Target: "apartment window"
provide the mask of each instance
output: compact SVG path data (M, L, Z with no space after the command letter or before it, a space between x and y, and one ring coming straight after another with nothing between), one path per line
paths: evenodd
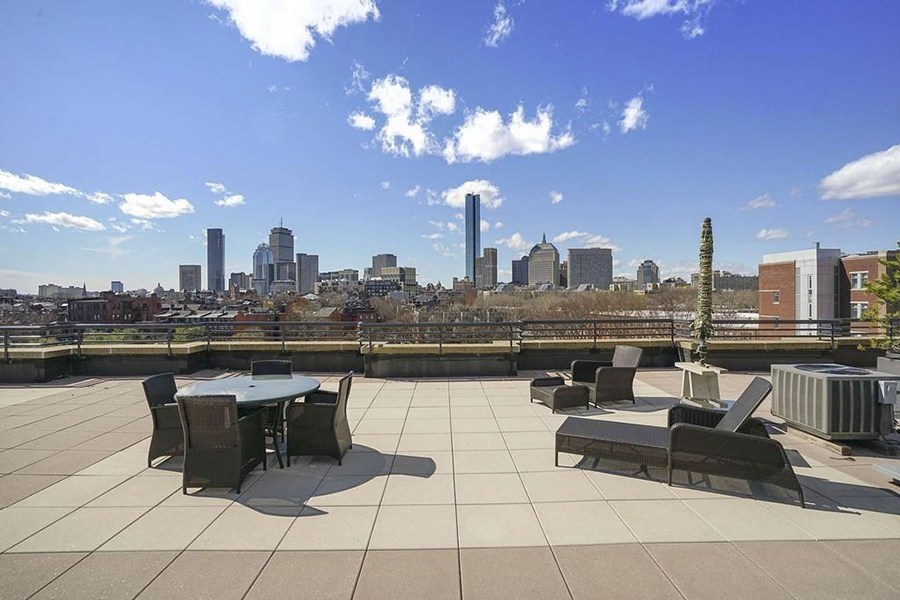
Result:
M780 302L780 291L773 291L772 294L772 303L775 304L779 304Z
M807 288L810 293L813 289L813 280L812 275L808 275L807 278Z
M850 273L851 289L856 290L864 290L868 280L868 271L862 272L854 272Z
M855 320L862 319L864 314L867 309L868 311L869 303L867 302L851 302L851 318Z

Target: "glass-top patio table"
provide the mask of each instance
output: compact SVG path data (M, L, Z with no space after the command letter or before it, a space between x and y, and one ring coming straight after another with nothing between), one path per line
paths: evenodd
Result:
M184 387L176 393L176 397L198 395L235 395L239 409L275 406L277 415L273 430L273 443L279 467L283 468L283 461L276 436L280 431L283 435L284 404L298 398L304 397L318 390L321 383L315 378L294 374L284 375L245 375L209 381L198 382Z

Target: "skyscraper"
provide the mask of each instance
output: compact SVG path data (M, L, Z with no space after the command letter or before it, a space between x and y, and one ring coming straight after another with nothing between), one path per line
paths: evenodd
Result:
M274 276L275 280L288 281L295 281L296 274L295 269L294 239L292 230L284 227L281 223L278 227L272 228L269 237L269 245L272 253L274 266Z
M274 265L273 254L268 244L264 243L260 243L254 252L253 259L252 287L260 294L267 294L269 289L269 285L274 279Z
M397 259L396 255L390 254L380 254L372 257L372 265L371 276L377 277L382 275L382 269L386 267L397 267Z
M592 248L576 249L568 249L568 289L575 289L584 284L591 284L595 289L608 290L612 282L612 250L607 248Z
M546 241L546 236L544 235L541 243L534 245L529 254L528 267L528 284L534 286L544 284L558 285L560 265L559 256L559 252L553 244Z
M201 269L201 265L179 265L179 291L184 292L191 292L201 290L202 284Z
M211 228L207 230L207 256L208 290L216 293L225 291L224 252L224 237L223 230L219 228Z
M520 259L512 261L511 283L518 285L528 285L528 263L529 259L528 255L524 255Z
M114 293L124 293L124 284L120 281L112 281L111 283L110 290Z
M637 285L639 290L645 290L648 284L659 283L659 270L657 264L653 261L648 259L643 261L637 268Z
M296 290L299 294L303 295L316 292L315 288L319 273L318 268L318 255L311 255L303 253L296 253Z
M482 263L482 287L486 289L492 289L497 286L498 272L498 253L496 248L484 248Z
M466 270L466 274L473 283L476 279L476 259L481 255L480 240L480 194L466 194L465 205L465 224L466 246L465 250Z

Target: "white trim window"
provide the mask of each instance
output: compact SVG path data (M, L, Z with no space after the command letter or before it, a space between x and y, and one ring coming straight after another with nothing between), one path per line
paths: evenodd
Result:
M863 271L859 272L850 272L850 276L851 290L861 290L865 289L868 279L869 275L868 271Z
M869 306L869 302L850 302L850 311L851 319L855 320L859 320L863 318L863 314L868 310Z

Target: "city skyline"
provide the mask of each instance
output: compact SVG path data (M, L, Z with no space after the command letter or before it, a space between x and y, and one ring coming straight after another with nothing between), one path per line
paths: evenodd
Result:
M721 2L700 11L700 3L574 2L564 10L537 3L451 3L405 12L398 6L364 0L325 28L315 10L300 23L261 5L257 15L285 27L252 27L231 0L157 6L97 2L90 11L61 3L34 10L26 4L4 6L0 51L10 58L0 99L0 287L34 293L42 282L105 289L113 279L130 288L178 288L178 265L202 265L207 279L206 229L222 228L226 239L223 275L251 271L252 252L281 218L294 234L293 251L319 256L320 270L363 269L377 253L391 252L425 284L465 276L464 195L480 194L480 246L498 248L499 281L509 281L511 261L525 255L544 233L564 257L571 248L606 247L613 250L613 273L632 276L645 258L658 263L660 279L696 271L700 222L710 215L716 235L716 269L753 274L763 255L809 248L816 241L851 252L896 248L896 228L889 216L900 208L900 85L892 73L900 44L890 24L900 19L900 5L885 1L860 6L826 0L813 12L801 6Z

